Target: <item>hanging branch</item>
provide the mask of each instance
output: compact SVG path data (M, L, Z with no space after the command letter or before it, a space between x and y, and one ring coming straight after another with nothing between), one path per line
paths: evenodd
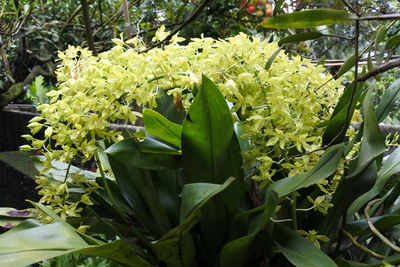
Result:
M395 20L399 20L400 18L400 14L398 13L394 13L396 14L386 14L374 16L371 16L359 17L358 20L372 21L380 21L391 20L389 21Z
M366 81L368 79L378 74L382 73L386 71L400 66L400 57L399 59L393 60L378 66L374 69L362 76L358 77L357 81L360 82Z
M121 8L115 13L107 20L97 29L94 31L93 36L96 36L100 31L104 29L105 26L113 22L119 18L119 17L123 15L123 9ZM130 8L135 5L135 4L139 2L139 0L135 0L135 1L129 3L128 8Z
M190 16L180 25L170 33L167 37L160 41L156 43L141 51L139 52L141 53L146 52L150 50L163 44L168 41L177 33L185 27L194 21L195 21L202 11L210 1L211 0L204 0L201 4L194 12L194 13Z
M89 10L88 0L81 0L82 11L85 27L86 36L89 49L95 53L95 49L94 40L92 32L90 19Z

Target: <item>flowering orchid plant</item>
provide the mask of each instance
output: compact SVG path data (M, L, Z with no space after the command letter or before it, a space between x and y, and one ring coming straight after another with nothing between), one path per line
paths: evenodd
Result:
M0 256L0 262L14 260L23 265L72 252L105 257L129 266L257 266L266 261L275 266L286 266L290 263L300 266L335 266L339 263L352 265L342 247L344 236L359 245L354 237L375 234L368 213L378 208L367 203L379 193L379 189L398 169L398 151L383 163L380 158L386 147L378 125L383 116L379 106L376 113L371 100L371 90L363 89L362 84L352 84L344 89L340 81L325 73L323 68L297 56L288 56L276 45L240 34L226 40L198 38L182 46L183 39L173 36L170 44L144 52L145 45L136 39L128 40L116 39L114 48L95 56L86 49L71 47L59 54L61 61L58 71L59 90L49 92L50 103L38 107L41 114L29 123L33 135L42 130L44 138L25 136L31 143L21 149L40 151L44 157L38 182L42 201L33 204L40 212L39 221L31 219L23 222L0 238L0 244L6 248ZM376 222L393 226L396 211L391 209L399 190L396 186L380 199L384 204L381 217L375 217ZM124 133L109 128L112 122L135 124L138 118L143 118L145 133ZM34 233L48 233L24 244L24 251L7 245L8 239L16 235L29 236ZM90 161L95 157L98 173L80 170L72 163ZM361 121L359 107L362 111L362 129L356 133L349 125L351 119ZM63 177L57 179L54 165L64 161ZM397 254L389 253L388 263L400 260ZM155 37L162 40L167 35L162 27ZM143 113L133 110L133 102L143 108ZM366 203L365 218L360 218L360 210ZM100 233L115 241L105 243ZM336 263L329 255L337 256Z

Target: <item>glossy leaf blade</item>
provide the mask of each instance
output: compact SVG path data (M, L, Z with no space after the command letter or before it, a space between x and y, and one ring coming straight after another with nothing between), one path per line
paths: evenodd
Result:
M356 19L356 16L341 10L329 9L311 9L313 10L308 10L296 12L290 14L286 14L270 18L263 21L258 26L266 28L281 29L297 29L306 28L324 25L329 25L338 23L345 22Z
M164 144L153 139L147 138L141 143L133 138L128 138L114 144L105 151L106 154L111 156L122 163L138 168L154 170L163 170L173 168L180 168L179 152L165 144Z
M354 166L353 171L348 176L354 175L361 171L373 161L377 157L382 154L386 150L385 139L380 130L377 119L375 115L372 97L372 90L370 89L367 94L364 100L362 109L364 121L363 124L363 136L360 149L359 155Z
M178 147L181 147L181 138L182 126L178 124L173 123L157 112L150 109L144 109L143 114L143 119L146 131L150 134L168 142Z
M299 234L293 230L285 226L279 224L275 224L271 236L275 242L279 249L284 255L293 265L298 266L316 267L325 266L337 266L333 260L327 255L317 248L309 241L304 238Z
M233 134L233 122L231 113L224 98L214 83L206 77L204 75L201 89L188 111L183 125L182 140L182 159L186 183L204 182L222 184L229 175L224 174L225 168L221 168L226 161L227 153Z
M278 195L280 197L287 195L298 190L309 186L330 176L334 174L339 164L342 157L343 151L343 144L338 144L327 149L319 161L313 169L306 173L292 177L285 178L274 183L270 186L271 190L275 191Z
M27 220L8 232L0 236L0 246L2 249L0 252L0 266L25 266L54 257L77 252L84 254L104 257L129 266L147 267L151 266L136 255L126 244L119 240L119 241L93 246L86 243L74 229L70 227L66 227L65 224L57 222L52 224L42 225L31 220Z

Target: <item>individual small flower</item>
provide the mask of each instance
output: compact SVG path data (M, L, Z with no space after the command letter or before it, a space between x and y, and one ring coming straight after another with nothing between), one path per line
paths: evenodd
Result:
M326 196L322 195L324 196L319 196L314 200L309 196L307 196L307 198L313 205L314 209L319 211L324 214L327 214L327 210L332 207L333 207L333 203L332 205L329 200L326 199Z
M323 235L318 235L316 230L311 230L307 232L303 230L297 230L298 233L304 236L307 240L311 241L314 245L316 247L319 249L321 248L320 243L319 241L326 242L327 242L330 240L327 236Z

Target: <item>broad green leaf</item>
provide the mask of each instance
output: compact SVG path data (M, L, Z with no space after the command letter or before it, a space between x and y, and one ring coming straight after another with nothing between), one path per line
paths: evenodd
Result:
M167 93L163 90L159 90L160 97L156 98L157 105L158 106L154 108L154 110L162 115L170 121L181 125L183 122L185 114L185 112L184 108L180 107L181 103L174 103L174 96L172 95L167 95Z
M313 10L308 10L291 13L278 16L267 19L260 23L258 26L266 28L281 29L297 29L306 28L324 25L329 25L338 23L345 22L356 19L356 16L341 10L329 9L311 9Z
M106 244L91 246L82 239L79 234L70 227L66 227L65 224L59 222L43 225L31 220L27 220L17 226L11 230L0 236L0 266L11 266L15 267L28 265L51 258L71 253L80 253L84 254L104 257L129 266L147 267L151 266L139 258L129 247L120 240Z
M191 184L186 184L183 189L182 194L182 205L180 211L180 221L183 222L197 205L205 198L212 194L220 185L216 184L206 183L195 183Z
M255 212L263 211L262 213L255 223L254 221L255 227L251 229L247 235L243 236L232 241L226 244L223 248L221 254L221 267L240 266L245 266L246 261L248 256L249 249L257 235L265 226L269 222L270 218L274 215L276 208L279 202L277 194L273 191L267 190L265 194L265 204L255 209L251 212L244 212L238 215L235 219L235 221L245 221L244 225L248 223L248 216ZM260 250L264 249L261 246Z
M199 221L201 214L201 209L215 196L225 190L230 186L235 179L233 178L229 178L221 185L200 183L186 184L182 192L181 222L178 226L167 233L152 246L157 255L158 259L165 262L169 266L191 266L191 264L195 255L195 248L189 230Z
M184 177L184 184L191 183L208 183L221 184L229 177L233 177L237 178L242 175L239 169L242 161L238 141L233 131L233 121L231 112L224 98L218 88L213 82L203 75L201 87L188 111L186 118L183 124L182 139L182 161ZM218 253L228 233L228 229L223 224L230 221L231 218L236 211L243 195L243 190L240 188L242 179L237 179L231 187L211 201L203 210L202 215L201 226L206 245L214 253Z
M323 34L319 32L315 32L315 31L313 32L305 32L292 35L286 37L282 39L278 42L279 47L280 46L283 44L289 43L296 42L304 41L317 39L323 36Z
M382 134L380 129L378 123L374 110L374 106L372 98L372 88L367 93L367 94L363 102L362 112L364 121L363 122L363 135L359 155L357 159L353 169L349 176L355 175L368 165L386 150L385 139Z
M101 241L90 236L83 234L79 232L73 227L61 218L52 210L48 207L40 203L36 203L31 201L29 201L32 205L50 217L56 222L62 224L65 228L70 230L71 232L75 231L78 235L91 245L98 245L103 244L105 243Z
M150 134L168 142L178 147L181 147L181 138L182 126L174 123L170 121L163 116L157 112L150 109L144 109L143 114L143 119L146 131Z
M281 197L285 196L302 188L304 188L314 184L319 181L320 181L329 177L336 172L338 166L342 158L343 150L343 144L338 144L327 149L321 158L315 166L308 172L303 174L285 178L278 181L274 183L270 186L270 189L276 192L280 198Z
M278 224L274 224L273 230L270 235L279 249L284 255L293 265L298 266L307 267L336 266L335 262L327 255L317 248L309 241L293 230L285 226Z
M379 170L377 179L373 187L369 191L362 195L353 202L349 209L348 213L353 214L363 207L366 204L381 192L387 182L393 174L400 172L400 148L397 148L389 157L383 164L380 170Z
M355 66L355 56L353 55L346 59L346 60L343 64L339 69L336 75L337 78L340 77L348 71Z
M117 240L112 242L96 246L93 246L73 251L74 253L78 253L93 256L98 256L110 259L114 261L127 266L138 267L151 267L155 265L150 264L138 256L132 249L128 244L121 240Z
M377 109L376 111L376 115L378 122L382 122L387 116L392 109L395 103L395 101L399 95L400 91L400 79L398 79L395 81L386 89L384 94L381 99Z
M66 227L60 223L56 223L30 228L25 228L24 225L26 221L24 221L13 229L14 231L9 233L7 232L0 236L0 245L1 249L0 254L0 266L25 266L50 258L69 253L72 249L90 247L76 232ZM22 230L18 231L20 227Z
M180 167L180 160L179 152L165 144L164 144L153 139L147 138L143 142L138 141L134 138L127 138L118 142L108 148L105 153L124 164L138 168L154 170L162 170Z
M389 50L390 49L398 46L399 44L400 46L400 34L398 34L393 36L388 39L385 46L385 50Z
M203 182L221 184L231 175L226 175L226 168L221 168L221 166L226 166L227 151L230 145L233 133L233 122L231 113L227 104L224 98L214 83L204 75L201 89L189 109L183 125L182 138L182 160L186 183L192 183Z

